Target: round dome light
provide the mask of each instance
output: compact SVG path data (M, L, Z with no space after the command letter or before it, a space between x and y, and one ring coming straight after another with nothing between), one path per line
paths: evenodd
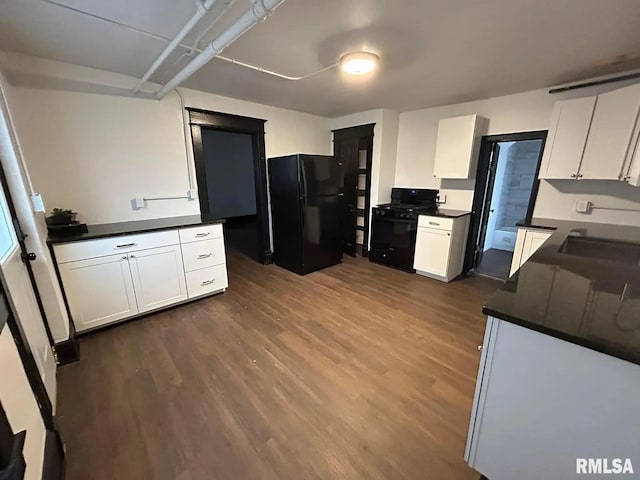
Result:
M354 75L361 75L366 74L374 70L378 65L380 61L379 56L373 53L361 51L363 52L352 52L346 54L340 58L339 63L344 72Z

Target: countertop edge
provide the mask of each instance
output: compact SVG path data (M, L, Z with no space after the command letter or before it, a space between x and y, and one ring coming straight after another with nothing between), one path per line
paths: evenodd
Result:
M187 221L186 219L184 223L179 222L171 225L162 225L137 228L133 225L132 228L124 231L98 233L94 234L89 233L78 236L71 236L67 237L61 236L54 237L48 236L46 242L49 246L62 244L79 242L127 235L143 233L149 233L158 231L162 231L205 225L221 224L225 223L225 219L217 219L207 220L199 219L201 220ZM89 225L88 228L94 227L99 225ZM99 224L100 226L105 225L112 225L110 224ZM136 223L136 221L131 221L132 224ZM178 217L168 217L171 218L180 218ZM129 222L120 222L124 224Z
M429 216L433 217L450 218L459 218L464 216L471 215L472 211L460 211L457 213L451 213L439 212L419 214L419 216Z
M615 357L619 359L640 365L640 355L624 350L603 346L601 343L591 342L583 338L574 336L554 329L544 327L544 326L515 317L510 316L483 306L482 312L489 316L550 336L600 353Z

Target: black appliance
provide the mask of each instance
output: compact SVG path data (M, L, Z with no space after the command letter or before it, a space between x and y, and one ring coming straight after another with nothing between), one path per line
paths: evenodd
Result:
M332 156L296 154L287 156L272 158L268 160L274 247L274 260L277 265L302 275L342 262L342 254L344 246L343 224L344 210L344 176L342 163Z
M437 212L437 197L440 190L430 189L392 188L391 203L376 206L372 210L372 233L369 258L373 262L391 266L410 272L415 272L413 266L418 219L419 215Z

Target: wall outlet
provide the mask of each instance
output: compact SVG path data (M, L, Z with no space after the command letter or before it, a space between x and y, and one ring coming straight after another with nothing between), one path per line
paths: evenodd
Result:
M438 204L446 204L446 194L442 193L439 193L436 200Z
M576 202L576 211L580 213L587 214L591 213L591 208L592 210L593 205L590 201L582 200L584 201L580 201Z
M193 189L188 190L187 195L189 199L190 200L194 200L198 199L198 196L197 189L191 188Z
M35 194L31 195L32 207L34 212L40 212L45 213L46 209L44 205L43 200L40 194L38 193L33 193Z
M131 203L134 210L137 210L145 207L146 206L145 202L144 197L140 196L141 197L136 197L132 199Z

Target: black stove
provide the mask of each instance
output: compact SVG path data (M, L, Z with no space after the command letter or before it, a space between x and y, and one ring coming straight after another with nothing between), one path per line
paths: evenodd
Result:
M391 203L379 205L372 208L372 236L371 240L370 261L399 268L406 271L414 272L413 265L418 218L419 215L434 213L437 209L437 200L438 190L426 189L392 188Z
M397 204L389 203L375 206L373 209L374 215L387 216L398 218L417 218L418 215L422 215L432 213L436 210L436 208L411 204Z

